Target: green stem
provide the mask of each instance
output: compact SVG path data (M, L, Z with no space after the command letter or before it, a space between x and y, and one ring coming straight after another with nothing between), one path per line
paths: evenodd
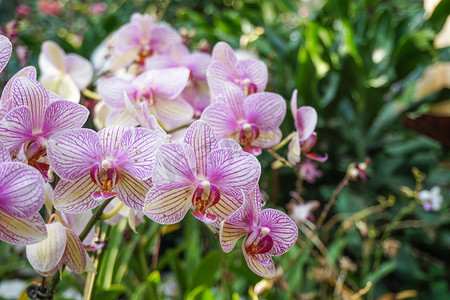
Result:
M271 148L275 151L277 151L282 148L287 144L288 144L293 137L297 134L297 132L293 132L290 134L280 142L280 143L273 147Z
M105 244L103 248L97 251L97 256L94 262L95 268L96 266L97 272L95 273L90 273L87 280L86 284L86 288L84 298L85 299L89 300L94 298L96 283L101 266L102 268L102 263L106 250L108 243L107 244L106 240L108 237L112 227L109 223L105 231L102 235L102 239L101 240L105 242Z

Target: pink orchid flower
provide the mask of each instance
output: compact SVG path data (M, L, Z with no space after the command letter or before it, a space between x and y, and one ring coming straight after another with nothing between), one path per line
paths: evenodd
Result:
M58 94L63 98L73 102L78 103L80 99L80 90L85 89L93 77L93 68L90 62L86 59L76 54L66 54L60 46L52 41L45 41L42 45L39 57L39 66L41 73L39 80L44 86L47 89Z
M154 156L161 142L158 134L150 130L143 128L109 127L98 132L88 129L80 129L68 130L54 135L48 142L48 151L50 164L61 179L55 189L54 196L54 205L56 209L69 213L80 213L91 209L99 205L108 198L116 196L126 205L134 209L141 210L144 202L145 196L152 185L150 177L152 173Z
M277 94L264 92L253 94L247 97L243 91L234 85L227 83L223 83L221 88L216 96L216 103L208 107L203 113L201 119L209 123L219 138L229 137L239 142L243 147L244 151L257 155L261 154L263 148L268 148L276 145L280 141L282 134L279 128L284 118L286 111L286 105L284 99Z
M81 127L85 122L89 113L87 109L80 105L69 101L61 100L56 100L50 101L49 94L40 83L27 77L19 77L14 82L11 89L12 97L12 105L13 109L9 111L0 124L0 140L11 154L39 170L46 179L51 181L51 175L46 153L47 140L54 134L63 130Z
M144 113L153 114L162 124L165 129L168 130L184 125L192 119L193 113L193 108L188 102L179 96L187 84L189 77L189 70L186 68L171 68L167 69L155 70L146 71L130 81L120 77L104 78L100 81L98 90L102 100L113 110L106 121L106 125L113 125L136 126L137 122L127 108L127 104L133 107L140 115Z
M298 236L298 229L296 225L287 215L280 211L273 209L266 209L261 211L261 203L260 190L257 188L249 194L244 192L242 196L244 199L243 205L236 211L229 215L220 225L220 242L224 252L230 252L241 237L245 236L244 240L242 244L242 249L245 259L250 270L259 276L272 279L275 275L275 267L271 256L276 256L286 253L295 243Z
M317 141L317 135L314 131L318 121L317 113L314 108L308 106L304 106L297 109L297 90L294 90L291 98L290 107L294 120L297 133L292 139L290 143L287 157L289 162L294 165L300 162L300 156L302 152L308 158L321 162L325 162L328 158L327 155L321 157L314 153L309 152L313 148Z
M300 177L310 183L314 183L316 179L316 178L320 178L322 176L322 172L318 169L318 164L313 161L310 159L306 159L306 160L300 163L299 166L299 173Z
M155 54L162 54L166 52L171 45L183 43L181 37L176 31L169 27L156 23L153 17L147 14L142 15L138 13L134 13L131 17L130 23L124 25L115 33L114 40L114 46L111 58L111 69L116 70L122 67L127 66L134 61L143 66L146 58L150 57Z
M258 92L263 92L267 84L268 78L268 73L267 66L261 61L250 59L238 60L232 48L227 44L223 42L218 42L213 49L213 61L207 71L208 84L210 88L213 102L215 102L215 97L219 92L224 82L229 82L237 86L244 91L247 96Z
M423 204L423 206L424 210L428 211L432 210L435 211L439 211L442 205L443 201L443 197L441 193L440 187L436 186L435 186L429 190L423 190L418 193L418 198Z
M46 227L42 218L38 212L44 203L44 180L37 170L24 164L16 162L11 162L9 153L4 146L0 143L0 240L15 245L26 245L36 243L45 239L47 235Z
M161 146L155 160L155 165L152 178L154 186L147 194L144 212L150 219L161 224L173 224L181 221L191 207L193 207L192 214L201 221L217 226L230 213L236 210L241 204L241 190L249 193L257 184L261 170L258 160L253 156L242 151L236 142L226 139L218 142L211 127L205 122L200 120L193 123L186 132L183 143L178 144L174 143Z
M91 267L93 263L89 264L89 258L78 236L70 229L58 222L54 222L46 225L48 235L45 240L35 244L29 245L26 248L26 253L28 260L35 271L44 276L53 276L57 271L62 269L62 265L64 264L76 273L80 274L84 272L84 271L95 272L95 267L92 271Z
M200 117L202 112L210 103L209 89L207 85L206 74L207 69L211 63L211 55L204 53L190 53L186 46L180 44L170 46L167 54L154 56L146 60L145 65L147 70L180 67L184 67L188 68L190 72L189 81L182 93L181 96L189 102L194 107L194 117Z

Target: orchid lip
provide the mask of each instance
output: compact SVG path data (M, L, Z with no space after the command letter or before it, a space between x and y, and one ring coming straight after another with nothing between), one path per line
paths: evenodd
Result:
M251 145L259 136L259 129L255 125L245 122L240 125L239 140L240 144L247 147Z
M119 173L117 168L114 163L108 160L104 160L100 163L95 163L91 168L90 173L91 179L95 184L101 188L103 192L109 193L116 185L118 181L119 177Z
M199 212L200 214L207 215L207 209L217 204L220 199L220 192L216 185L212 184L207 180L203 180L198 182L194 190L192 198L192 203L194 207L195 211ZM207 217L210 219L212 217Z

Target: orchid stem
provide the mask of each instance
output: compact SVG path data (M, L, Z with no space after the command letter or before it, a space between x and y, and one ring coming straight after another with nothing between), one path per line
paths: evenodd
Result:
M115 206L111 211L107 213L103 213L100 217L100 219L105 220L111 218L117 214L124 205L121 201L120 203Z
M294 167L284 158L275 151L274 150L269 148L265 150L270 154L276 159L286 166L292 168Z
M280 143L273 147L271 148L275 151L277 151L282 148L287 144L288 144L293 137L298 133L294 131L281 141Z
M348 184L349 180L348 176L346 174L344 177L336 188L333 192L331 197L324 209L321 213L319 217L318 221L316 225L316 228L320 228L323 223L325 220L332 206L335 204L337 197L344 187Z
M101 205L95 212L82 232L79 236L79 238L82 242L84 240L94 226L95 224L100 218L103 212L103 211L106 207L112 200L115 197L113 197L104 201Z

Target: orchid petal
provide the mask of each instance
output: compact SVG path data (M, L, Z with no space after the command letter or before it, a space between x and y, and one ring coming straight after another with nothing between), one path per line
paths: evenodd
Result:
M77 214L73 214L61 213L61 217L69 229L77 236L79 236L82 232L88 223L92 216L92 211L85 211L87 212ZM82 242L85 245L90 245L95 235L95 228L92 228L92 229L86 237Z
M153 183L157 189L163 188L174 189L183 186L191 186L196 180L194 173L196 173L196 160L194 151L191 146L184 144L165 144L160 147L155 159L155 163L152 177Z
M186 60L186 66L190 69L191 73L191 77L196 80L202 81L206 81L206 73L208 68L211 64L212 60L210 55L205 53L194 53L190 55L189 55Z
M14 83L17 78L23 77L27 77L31 79L36 80L36 70L33 66L28 66L18 71L7 83L3 89L3 91L1 97L0 104L5 104L8 100L12 98L12 88Z
M114 109L122 109L125 107L124 100L124 92L129 93L135 88L129 81L123 78L115 77L110 78L103 78L99 81L98 86L98 92L102 100L109 106Z
M290 107L291 113L293 117L295 124L296 122L297 107L297 97L298 93L296 89L295 89L292 94L290 101Z
M64 253L62 258L62 262L67 265L70 269L76 273L80 274L85 271L86 265L86 254L82 244L78 236L69 229L65 229L66 237L66 245Z
M74 214L84 212L98 206L101 202L95 200L92 196L93 193L99 190L99 188L92 180L89 174L74 181L68 181L63 179L59 181L55 189L53 202L56 209L63 212Z
M179 96L188 83L190 70L184 67L177 68L172 68L148 71L138 76L134 81L138 86L142 83L150 80L151 87L154 89L156 99L157 98L163 98L172 100Z
M273 244L272 248L269 253L272 255L280 255L288 251L295 243L297 239L298 235L298 228L296 224L284 213L280 211L273 209L266 209L261 212L259 217L260 223L259 227L266 227L270 229L269 235L273 240Z
M47 108L45 112L45 117L43 126L42 131L45 137L48 137L55 133L65 130L79 128L83 126L87 119L89 114L89 110L85 107L81 105L69 101L59 100L50 104Z
M65 58L65 70L67 74L69 74L80 90L82 90L87 87L93 77L93 68L90 62L86 59L76 54L68 54Z
M47 90L57 94L63 99L69 100L71 102L75 103L79 103L81 95L80 90L76 84L71 77L67 74L62 73L55 75L47 75L45 74L38 79L41 83Z
M214 132L218 138L223 138L229 136L238 128L238 124L233 112L227 103L216 103L206 108L202 114L201 119L208 123L212 127Z
M156 26L151 32L152 37L151 38L151 44L153 49L158 53L162 53L167 52L171 45L178 44L182 43L182 39L178 32L169 27L163 26Z
M21 77L16 79L12 88L14 106L27 106L30 108L32 129L35 130L40 130L44 119L45 110L49 104L49 100L47 92L43 86L38 82L33 80L26 77Z
M193 191L193 187L189 186L182 186L177 188L160 191L153 187L148 193L146 197L146 204L144 208L144 213L152 220L161 224L175 224L182 220L188 211L191 205L191 199Z
M323 162L327 161L328 157L328 155L326 154L323 156L319 156L318 154L314 153L307 152L306 154L306 152L302 154L306 155L305 156L311 159L316 161Z
M121 170L120 175L120 178L115 189L117 193L117 197L127 206L142 212L147 192L152 188L152 183L151 179L140 180L135 177L127 172Z
M239 209L229 214L227 218L220 224L219 238L223 251L227 253L231 251L234 247L239 238L248 234L250 230L245 222L245 211L247 206L245 202Z
M37 170L25 164L13 162L8 162L0 164L0 210L12 216L22 218L28 218L34 215L41 208L44 203L44 182L42 177Z
M147 70L162 69L178 67L179 66L170 55L166 55L162 54L163 55L158 55L150 57L145 60L145 69Z
M240 144L233 140L231 139L225 138L221 140L220 140L219 144L219 148L225 148L235 150L242 151L242 148Z
M229 73L229 71L225 68L221 62L217 61L213 61L207 70L207 79L209 88L211 92L213 102L216 102L215 98L220 92L222 88L224 82L234 82L233 77Z
M9 151L8 151L4 145L0 142L0 163L6 162L10 162L11 160Z
M46 225L48 234L46 239L39 243L26 246L26 253L28 260L32 266L39 274L46 273L45 275L49 275L48 272L54 270L56 273L55 267L57 267L61 260L63 256L66 246L66 241L67 243L65 228L58 222Z
M174 100L168 100L158 99L153 107L153 113L158 120L162 122L165 129L170 130L186 124L190 122L194 114L194 111L191 105L185 100L181 98L177 98Z
M128 127L120 126L116 126L114 127L109 127L101 130L97 133L100 141L102 152L101 156L105 159L108 158L112 159L120 157L124 151L120 142L124 133L128 130Z
M41 47L41 53L39 56L39 68L45 71L46 74L57 74L65 71L65 64L64 60L65 56L65 52L59 45L52 41L44 41Z
M235 198L239 198L242 196L242 192L249 193L257 185L261 172L261 167L259 161L252 155L241 151L237 151L229 149L218 149L213 151L209 154L207 162L208 168L207 173L207 177L209 181L214 183L219 187L220 191Z
M216 220L211 224L212 226L219 227L221 222L231 213L234 212L242 206L242 198L237 198L227 195L223 192L220 197L220 199L218 203L208 209L208 213L212 215L216 216Z
M44 222L40 214L37 212L29 218L20 218L14 217L0 210L0 240L11 244L18 245L28 245L38 243L42 241L46 238L47 234L47 230Z
M135 24L126 24L120 28L117 32L114 37L115 38L114 45L114 52L119 52L117 53L123 54L139 46L139 39L140 39L138 34L140 30L139 26Z
M295 125L297 129L299 134L299 138L300 142L302 142L308 139L314 131L317 124L318 117L316 112L314 108L307 106L303 106L298 109L296 113Z
M233 70L238 62L238 59L237 59L233 50L227 43L223 42L218 42L215 46L213 50L212 55L213 60L220 61L220 63L228 69Z
M258 138L251 144L254 146L262 148L269 148L274 146L278 144L280 141L282 137L282 133L280 129L278 127L277 129L268 131L260 130Z
M247 239L246 237L242 245L242 251L244 255L245 259L250 270L257 275L266 278L273 278L275 275L275 267L272 259L270 254L266 253L262 254L255 254L254 256L248 255L246 250L244 246Z
M111 110L108 115L105 121L105 123L106 127L117 126L122 126L133 127L139 125L139 124L128 111L123 109L118 109L120 110Z
M237 86L233 84L227 82L223 82L220 89L218 94L216 96L216 102L220 102L227 103L232 111L234 116L237 120L245 118L245 108L244 101L247 102L245 93Z
M286 111L286 106L285 102L283 98L277 94L264 92L250 95L245 101L244 106L246 117L247 122L254 124L258 127L259 130L274 130L280 126L284 118Z
M120 140L120 147L124 154L120 158L116 158L117 166L118 168L126 170L133 176L140 179L150 179L153 168L153 163L157 150L161 144L160 136L155 132L145 128L131 128L124 132Z
M190 125L184 137L184 143L190 145L194 150L196 161L197 175L202 176L206 176L207 166L207 157L211 151L217 148L217 141L214 134L213 130L209 124L203 121L199 120Z
M62 178L68 180L75 180L88 173L90 169L95 162L101 161L101 146L96 132L92 130L80 128L61 132L53 135L48 142L47 148L47 152L51 167Z
M25 142L31 139L33 135L32 129L31 118L31 113L29 108L25 106L21 106L16 108L12 110L7 114L3 120L0 126L0 143L1 141L6 149L11 152L15 150L21 146Z
M299 139L298 134L295 134L290 142L288 146L288 152L287 157L289 162L293 165L295 165L299 163L301 159L301 150L300 143Z
M244 74L249 77L250 82L256 85L256 92L263 92L267 84L268 78L268 70L266 64L261 61L251 59L247 60L241 60L237 65L237 69L240 74Z
M6 66L11 56L12 50L12 45L10 41L5 36L1 35L0 36L0 74Z

